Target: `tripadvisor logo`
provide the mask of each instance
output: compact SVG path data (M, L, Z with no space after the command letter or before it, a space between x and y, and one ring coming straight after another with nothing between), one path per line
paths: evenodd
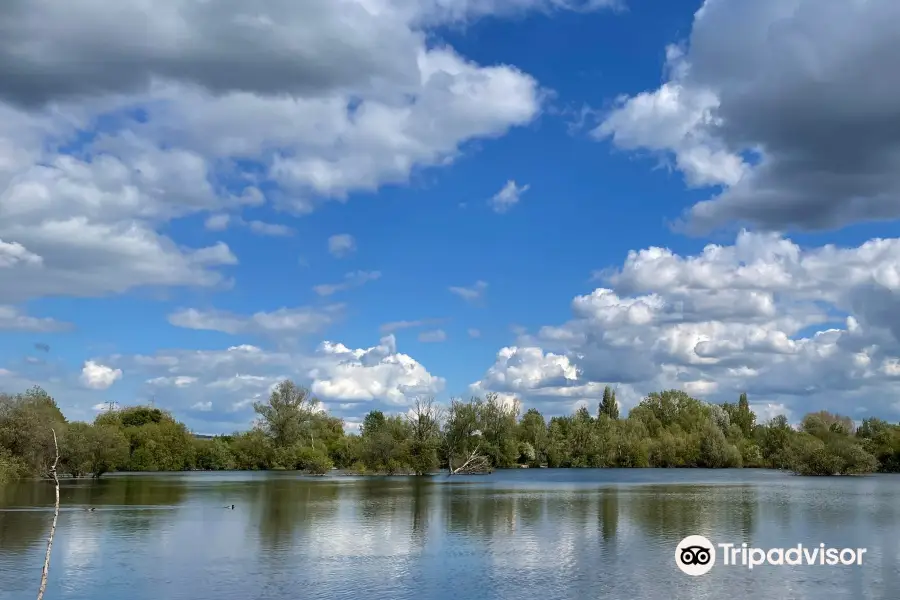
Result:
M867 549L863 548L838 548L826 547L824 543L814 546L805 546L801 544L787 548L774 548L766 549L751 547L746 543L739 544L725 543L713 544L706 536L692 535L680 541L676 548L675 555L676 564L681 571L692 576L699 576L707 573L717 564L717 553L723 566L743 566L749 569L763 565L780 566L784 565L861 566Z
M698 576L709 572L716 563L716 555L714 545L707 538L697 535L692 535L681 540L676 549L675 557L677 566L685 573L692 576Z

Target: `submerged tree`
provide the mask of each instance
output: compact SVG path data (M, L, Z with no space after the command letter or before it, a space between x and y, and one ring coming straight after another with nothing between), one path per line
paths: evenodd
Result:
M411 430L411 437L409 447L410 466L416 475L423 475L432 471L439 466L439 459L438 454L441 442L441 413L433 398L422 399L417 397L407 415L407 419Z

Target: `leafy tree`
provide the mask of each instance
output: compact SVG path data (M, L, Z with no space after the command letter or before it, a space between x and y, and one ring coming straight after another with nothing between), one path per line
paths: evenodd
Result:
M10 455L16 457L17 470L21 466L24 474L43 477L47 475L56 455L52 431L62 432L66 425L66 420L59 409L55 400L40 387L34 387L16 396L0 395L0 447Z
M855 435L862 441L864 449L875 457L879 464L879 471L893 473L900 472L900 427L892 425L881 419L872 418L863 420Z
M199 439L194 441L195 448L194 452L195 458L195 465L197 469L204 470L218 471L223 470L230 470L235 468L235 458L229 443L221 437L216 437L211 440L203 440Z
M787 469L806 475L851 475L879 471L900 472L900 426L877 419L864 419L857 430L850 418L823 411L806 415L796 431L782 415L758 425L744 393L735 404L711 405L676 389L650 393L624 418L619 417L614 391L606 387L596 418L585 408L548 420L533 407L520 417L520 404L498 395L452 401L445 416L432 399L417 400L406 414L387 415L377 409L366 415L358 435L345 435L343 420L326 414L309 392L288 380L278 384L267 402L255 405L258 423L248 431L210 439L197 439L167 411L151 406L133 406L101 413L92 424L66 421L53 398L37 387L17 395L0 395L0 481L45 474L54 457L53 432L60 439L60 473L100 476L110 470L167 471L191 469L293 469L323 475L335 466L362 472L424 474L442 466L463 472L524 465L558 467L765 467Z
M274 449L268 436L261 429L255 428L246 432L233 434L230 447L235 459L235 467L242 470L266 470L272 462Z
M789 468L792 461L790 453L791 447L791 441L795 434L784 415L778 415L770 420L766 425L758 429L757 437L764 463L769 467L781 469Z
M828 431L837 433L850 434L854 433L855 429L853 421L848 417L835 414L823 410L815 413L806 414L801 423L801 430L812 435L819 436Z
M467 402L459 400L452 400L444 425L443 438L443 460L451 470L455 461L471 454L480 448L482 442L480 428L480 409L478 403L473 399Z
M518 425L518 430L517 437L521 443L526 444L530 447L534 454L533 458L526 460L525 464L532 466L540 466L546 459L548 440L547 424L543 416L537 409L531 408L526 412ZM527 458L520 448L520 461L523 456Z
M493 467L500 468L508 468L516 465L518 457L518 441L516 437L520 407L518 400L506 401L502 399L495 393L487 394L484 402L476 401L476 413L483 438L483 446L482 450L489 458Z
M416 399L410 412L407 416L408 423L411 429L411 437L409 447L410 466L415 475L424 475L436 469L439 465L438 453L440 446L441 427L440 422L440 413L433 399Z
M264 403L258 402L253 404L255 412L259 415L261 428L271 439L275 447L284 447L293 445L303 439L308 439L310 444L315 443L311 435L313 416L319 412L319 400L311 395L307 389L298 386L290 380L284 380L277 385L270 395L268 402Z
M610 386L605 386L601 402L599 406L598 417L604 415L613 420L617 420L619 417L619 412L618 405L616 400L615 391L610 388Z

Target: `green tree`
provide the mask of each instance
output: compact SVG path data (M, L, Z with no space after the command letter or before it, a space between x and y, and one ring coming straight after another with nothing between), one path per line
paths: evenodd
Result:
M266 403L256 402L253 406L260 419L262 429L269 436L276 447L285 447L293 445L302 439L307 440L311 446L314 442L311 435L313 416L319 412L319 400L311 395L307 389L298 386L290 380L284 380L275 387Z
M837 433L841 433L849 435L855 432L853 420L848 417L824 411L806 414L801 423L801 430L812 435L820 436L829 431Z
M458 462L479 449L481 445L479 407L475 399L465 402L455 399L451 402L444 425L443 438L443 460L451 471Z
M761 451L764 464L772 468L783 469L789 468L792 462L791 453L791 441L795 433L784 415L779 415L774 417L765 425L758 429L756 436Z
M234 434L229 445L234 456L236 468L244 470L266 470L272 464L273 456L273 448L269 437L261 429L255 428L246 432Z
M409 446L409 457L411 470L417 475L424 475L436 469L439 465L438 453L441 441L440 412L432 397L427 399L416 399L410 412L407 416L408 422L411 429L411 438Z
M520 461L524 456L526 459L525 463L531 466L539 466L546 460L546 456L548 440L547 424L542 414L536 408L530 408L524 415L518 425L518 430L517 437L523 444L527 444L532 450L534 454L533 458L529 459L520 449Z
M476 400L476 413L483 439L482 451L490 459L492 467L501 468L509 468L516 465L518 457L518 441L516 436L520 411L520 404L518 400L514 399L508 401L503 399L496 393L488 393L483 401Z
M605 386L603 393L602 399L599 406L598 417L604 415L613 420L617 420L619 417L619 411L614 390L609 387L611 386Z
M862 441L863 448L878 459L879 471L893 473L900 472L900 427L888 423L881 419L872 418L863 420L855 435Z
M0 448L16 458L16 464L23 469L23 475L46 477L56 455L52 429L61 434L65 427L66 421L55 400L40 387L34 387L16 396L0 395Z
M195 449L195 465L197 469L214 471L229 470L235 468L235 459L230 446L222 437L216 437L211 440L203 440L199 439L194 441Z

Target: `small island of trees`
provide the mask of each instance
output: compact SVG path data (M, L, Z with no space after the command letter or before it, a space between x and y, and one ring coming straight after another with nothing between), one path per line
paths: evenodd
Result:
M165 410L151 406L132 406L100 413L92 423L67 421L54 399L38 386L17 395L0 395L0 481L48 476L59 448L58 474L71 477L98 476L115 471L257 470L296 470L321 475L335 468L353 473L426 475L441 471L448 474L488 472L508 468L619 468L674 467L723 468L755 467L786 470L802 475L844 475L900 471L900 427L876 418L864 419L857 428L851 418L823 411L807 414L795 429L783 415L758 424L744 393L736 403L709 404L676 389L649 394L622 419L613 390L607 388L595 412L582 408L567 416L545 417L533 407L521 415L518 402L504 402L496 393L466 401L454 400L445 411L432 400L417 400L406 415L388 415L376 410L366 415L358 434L345 434L343 421L326 413L309 391L287 380L276 386L267 402L254 404L258 419L248 431L204 439L197 437Z

